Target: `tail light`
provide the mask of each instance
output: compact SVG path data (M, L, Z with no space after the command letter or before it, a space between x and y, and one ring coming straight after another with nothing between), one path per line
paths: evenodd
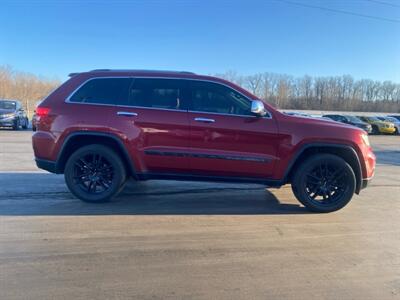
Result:
M42 117L46 117L50 112L50 108L44 107L37 107L36 109L36 113L37 117L42 118Z
M46 130L44 129L50 126L51 121L49 117L50 115L50 108L46 107L37 107L36 110L36 124L37 130Z

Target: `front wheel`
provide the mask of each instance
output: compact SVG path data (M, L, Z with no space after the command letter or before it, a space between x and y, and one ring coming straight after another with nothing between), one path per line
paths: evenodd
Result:
M22 126L23 129L27 129L29 125L29 122L27 118L26 120L25 118L24 123Z
M65 181L69 189L75 196L83 201L96 203L105 202L110 200L119 193L125 183L126 177L126 172L122 161L118 154L111 149L102 145L94 144L80 148L71 155L66 164L64 172Z
M19 130L20 126L20 124L19 119L15 119L14 122L13 126L12 127L13 130Z
M355 191L356 185L356 180L354 172L350 165L344 160L336 155L328 154L319 154L309 158L301 164L294 175L292 182L292 190L297 199L306 207L311 211L324 213L336 211L344 207L351 199Z
M380 134L380 132L378 126L374 125L372 127L372 132L370 132L374 135L376 135Z

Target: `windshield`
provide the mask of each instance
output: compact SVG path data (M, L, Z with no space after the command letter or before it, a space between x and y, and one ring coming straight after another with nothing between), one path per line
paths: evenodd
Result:
M393 117L386 117L386 119L387 121L396 123L400 121Z
M368 119L366 120L373 121L381 121L376 117L371 117L369 116L364 118Z
M358 123L362 122L360 119L354 116L346 116L347 120L354 123Z
M15 110L16 106L16 102L12 101L0 101L0 109L4 109Z

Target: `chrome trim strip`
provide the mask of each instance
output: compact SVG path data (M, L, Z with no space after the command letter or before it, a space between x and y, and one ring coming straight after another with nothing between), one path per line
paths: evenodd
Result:
M138 114L133 112L129 112L119 111L117 113L118 116L129 116L127 117L137 116Z
M260 118L271 119L273 118L268 116L264 116L246 115L235 114L219 113L213 112L195 111L189 110L187 111L191 113L208 114L217 115L226 116L237 117L254 118Z
M207 123L213 123L216 121L213 119L198 117L197 117L193 119L195 120L195 121Z
M148 107L136 106L123 105L111 104L93 103L77 102L70 101L70 99L75 93L79 89L88 82L92 80L98 79L117 78L129 78L133 79L137 78L144 79L169 79L190 80L195 81L208 82L221 85L231 89L241 95L249 101L253 101L234 88L223 83L218 82L204 79L184 78L176 76L170 77L164 77L142 76L99 76L90 78L85 81L74 90L70 94L65 100L64 103L87 105L98 105L102 106L123 107L146 109L163 110L170 111L187 112L202 113L220 115L234 116L245 117L252 117L259 118L272 119L272 115L266 108L266 115L264 116L240 115L220 113L210 112L197 111L185 110L169 109Z

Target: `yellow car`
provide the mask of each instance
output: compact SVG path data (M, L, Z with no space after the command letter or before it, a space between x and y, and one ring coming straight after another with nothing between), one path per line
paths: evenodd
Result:
M369 116L358 116L361 120L372 125L372 134L377 134L381 133L386 134L394 134L396 130L396 129L393 123L379 120L377 117Z

